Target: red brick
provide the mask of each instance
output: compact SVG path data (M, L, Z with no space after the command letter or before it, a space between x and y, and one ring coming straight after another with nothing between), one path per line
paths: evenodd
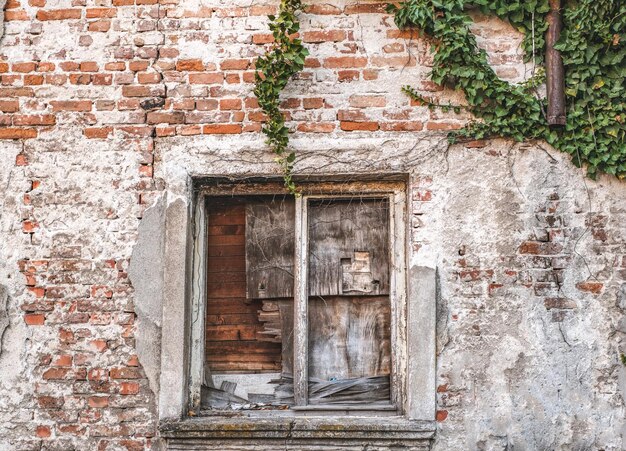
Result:
M113 130L112 127L90 127L83 130L85 137L92 139L105 139L109 137Z
M36 63L32 62L23 62L19 63L13 63L12 66L12 71L14 72L23 73L34 72L36 69Z
M405 49L404 44L397 42L393 42L395 43L388 44L384 46L383 47L383 52L388 53L396 53L403 52Z
M87 8L86 13L86 18L90 19L91 18L111 18L116 17L117 13L117 8Z
M196 105L196 109L200 111L204 111L215 110L218 108L219 104L218 100L212 99L199 99L195 101Z
M359 80L360 74L360 72L356 70L342 70L338 71L338 81L343 82L347 82L352 81Z
M96 72L100 69L97 63L92 61L88 61L86 62L81 62L79 66L80 71L85 72Z
M80 85L87 85L91 83L92 77L90 74L70 74L69 79L71 84Z
M241 99L223 99L219 101L220 109L223 110L241 110L242 106L242 102Z
M101 408L108 407L109 403L109 397L107 396L90 396L88 399L88 406L92 408Z
M384 131L421 131L423 128L423 123L418 121L397 121L399 122L380 123L380 129Z
M120 367L116 368L112 368L109 372L110 377L113 379L137 379L141 378L140 372L137 368L131 367Z
M5 62L0 62L0 73L7 73L9 70L9 64Z
M81 9L75 9L65 9L43 10L39 10L36 15L37 20L44 21L56 20L81 19Z
M220 66L222 70L247 70L251 62L247 59L225 59L221 62Z
M335 128L335 123L329 122L313 122L309 123L302 123L298 125L297 129L302 132L317 133L331 133Z
M23 81L24 85L27 86L31 86L42 85L44 81L44 76L42 75L25 75Z
M446 420L448 416L448 411L444 410L438 410L436 413L436 421L441 422L442 422Z
M116 71L124 71L126 68L126 63L122 61L117 61L115 62L110 62L105 64L105 70Z
M27 87L21 88L0 88L0 97L34 97L34 92L33 88Z
M148 73L150 72L140 72L142 73L138 73L138 82L142 84L153 84L157 83L162 80L161 79L161 74L160 74L156 72Z
M208 124L203 127L203 134L238 134L242 132L242 126L238 124Z
M134 85L128 85L122 87L122 94L126 97L159 97L164 95L165 91L161 85L152 86Z
M133 382L121 382L120 385L119 393L122 395L133 395L138 393L140 388L140 384Z
M272 43L274 42L274 38L272 34L270 33L263 33L261 34L257 34L253 35L252 40L253 44L263 44Z
M111 26L111 21L109 20L104 19L102 20L97 20L89 23L88 27L88 31L93 32L108 32Z
M189 83L194 84L219 84L223 83L224 79L224 74L215 72L209 73L195 73L189 74Z
M184 113L180 112L149 112L147 115L147 123L152 124L166 123L175 124L180 124L184 123Z
M576 284L577 289L584 292L588 292L594 294L599 294L601 293L604 286L604 284L600 282L588 281L583 281L585 282L580 282Z
M357 57L343 56L341 57L330 57L325 59L323 64L325 68L356 68L365 67L367 64L367 57Z
M111 85L112 83L112 74L101 73L97 73L92 76L92 81L94 85L101 86Z
M328 4L308 4L305 9L306 12L310 14L323 15L338 15L342 13L341 9L335 6Z
M303 41L309 43L333 42L337 42L342 41L346 39L346 32L342 30L323 30L321 31L305 31L303 34Z
M44 325L45 321L45 315L41 314L26 314L25 313L24 318L26 324L31 326Z
M345 131L374 131L378 130L379 126L378 122L358 122L340 121L340 128Z
M4 17L5 21L25 21L29 20L28 14L27 14L25 10L6 10L4 14Z
M50 368L44 372L42 376L44 380L61 380L66 378L70 374L71 370L68 368Z
M149 62L147 61L132 61L128 63L129 67L129 70L136 72L141 71L145 71L149 66Z
M72 364L73 359L71 355L64 354L66 355L60 355L55 358L52 362L52 366L59 367L70 367Z
M32 128L0 128L0 139L24 139L35 138L37 135L37 130Z
M241 83L241 78L239 74L240 73L228 73L225 78L226 83L231 84L237 84Z
M18 126L31 125L54 125L56 121L55 115L48 114L46 115L17 115L13 117L13 124Z
M188 60L181 60L177 61L176 66L176 70L181 71L195 71L195 72L204 70L204 65L201 59L190 59Z
M357 14L370 13L383 14L386 12L387 2L377 2L375 3L359 3L346 5L344 9L344 14Z
M49 426L38 425L36 429L36 436L40 438L47 438L51 436L51 430Z
M44 396L38 396L37 401L39 406L44 409L56 409L61 408L64 404L64 400L62 397Z
M324 99L322 98L304 98L303 100L302 98L303 108L306 109L316 109L323 108L324 104Z
M435 131L438 130L457 130L461 128L462 128L462 124L458 123L444 122L437 122L429 121L426 125L426 129Z
M79 70L79 64L75 62L71 61L67 61L59 63L59 67L63 70L67 72L75 71Z
M69 100L67 101L50 101L50 105L52 106L54 112L61 111L65 111L82 112L91 111L92 107L92 100Z
M350 97L349 102L351 107L361 108L374 107L382 107L386 106L386 100L385 96L381 95L354 95Z
M19 101L17 100L0 100L0 111L7 113L17 112L19 109Z
M174 136L176 133L176 128L172 126L171 127L165 126L160 126L156 127L156 136L159 137Z
M519 254L542 255L550 255L559 254L563 250L563 246L558 243L545 242L531 241L526 241L521 244L518 250Z
M56 67L54 63L50 62L39 62L37 65L37 72L50 72L54 71L55 67Z
M189 136L198 135L202 134L202 126L200 125L185 125L177 127L176 132L178 134L184 136Z

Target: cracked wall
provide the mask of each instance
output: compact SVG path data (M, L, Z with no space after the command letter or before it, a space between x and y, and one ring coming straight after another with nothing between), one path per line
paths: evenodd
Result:
M269 41L266 14L276 11L277 1L162 0L84 0L49 2L17 0L8 2L0 51L0 159L0 283L7 291L5 328L0 356L0 449L156 449L162 445L158 430L158 383L161 287L166 258L162 245L164 217L187 211L191 176L278 174L260 131L263 118L252 95L253 62ZM431 62L428 41L395 28L382 2L333 0L312 4L302 16L302 36L311 53L304 72L288 86L283 100L298 157L295 170L301 174L402 172L410 175L410 266L438 267L437 308L437 429L434 450L575 449L623 449L625 372L619 356L625 352L626 264L624 183L605 175L592 182L563 155L544 145L529 145L497 140L448 146L445 133L466 123L466 114L444 113L413 104L399 91L404 83L437 100L457 102L457 94L433 84L428 78ZM478 16L474 30L500 76L517 82L530 73L518 47L520 36L502 22ZM246 443L230 443L231 449L250 449Z

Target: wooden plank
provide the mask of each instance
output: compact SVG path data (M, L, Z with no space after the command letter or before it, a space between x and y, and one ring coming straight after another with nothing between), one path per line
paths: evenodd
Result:
M245 247L237 245L214 245L208 246L208 257L224 257L245 256Z
M357 378L389 375L391 366L390 325L390 304L388 296L366 298L360 297L328 297L323 299L317 298L309 300L309 361L309 377L324 380Z
M206 341L221 341L244 340L254 340L258 331L261 330L258 325L229 324L231 325L210 325L206 327Z
M215 256L208 259L207 270L208 274L214 273L233 272L240 272L245 273L246 269L246 265L245 258L242 258L242 256L235 256L223 257Z
M239 298L238 299L226 300L222 299L215 301L212 299L207 300L206 309L208 315L246 314L256 315L258 308L254 305L245 303L245 298ZM258 318L256 322L258 323Z
M247 203L246 209L246 255L248 298L255 299L288 298L293 296L294 235L295 205L292 197L288 197Z
M207 227L208 236L214 236L237 235L245 235L245 226L242 224L228 224L226 225L215 225Z
M217 281L210 281L207 285L207 289L211 297L228 298L245 298L246 292L245 283L237 282L227 282L221 283ZM211 274L209 274L210 279Z
M239 272L231 272L213 273L209 273L213 279L213 283L217 283L215 279L218 279L223 282L236 282L244 286L246 281L245 278L245 272L237 271Z
M277 343L255 341L254 339L249 341L223 341L217 342L211 341L206 343L206 347L207 353L214 357L219 356L230 356L234 358L245 357L246 355L251 356L257 354L272 354L281 349L281 345Z
M256 312L252 313L230 314L208 314L206 317L206 322L207 326L216 325L230 325L234 324L237 325L258 324L258 320Z
M228 362L211 362L211 368L214 372L218 373L244 374L251 373L272 372L276 372L280 371L280 363L254 362L238 362L234 363Z
M308 227L310 245L309 250L309 296L331 296L345 294L376 295L389 294L389 203L387 198L375 199L357 198L348 200L327 199L310 201ZM350 280L354 286L349 285Z

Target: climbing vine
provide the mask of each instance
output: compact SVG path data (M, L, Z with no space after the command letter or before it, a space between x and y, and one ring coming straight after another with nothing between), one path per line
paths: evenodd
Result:
M512 138L518 141L529 139L542 139L572 156L577 167L586 164L589 176L594 177L598 171L626 178L626 123L624 85L626 78L626 2L611 0L587 0L569 1L563 11L564 31L556 47L562 54L566 73L567 125L562 128L549 128L545 117L546 101L536 93L544 74L540 70L524 84L512 84L500 79L489 65L485 51L478 48L475 37L470 30L471 19L466 9L473 7L506 20L525 34L523 45L528 60L543 61L545 43L543 37L547 28L545 17L549 7L547 0L409 0L396 5L389 5L388 11L395 15L395 22L399 28L416 28L433 39L434 62L431 78L435 82L464 92L468 110L477 118L464 128L449 135L452 142L461 137L477 139L496 137ZM410 97L432 107L450 108L452 105L439 105L421 96L419 92L408 86L403 89Z
M577 166L586 165L588 174L593 178L599 171L626 178L626 113L625 108L626 52L626 1L608 0L570 0L562 11L564 30L556 47L562 54L566 77L567 124L560 128L549 128L546 118L546 99L539 94L545 75L541 66L545 49L546 15L549 10L548 0L409 0L388 6L388 12L394 14L396 24L400 29L414 28L428 36L433 42L434 61L431 76L433 82L462 91L465 97L465 105L442 105L422 96L420 92L407 85L403 90L410 97L432 108L467 110L475 117L466 127L449 135L452 143L461 138L477 139L503 137L518 140L544 140L570 155ZM270 26L275 42L271 49L256 61L257 68L255 93L261 108L268 117L263 130L283 172L286 186L292 193L296 192L291 173L295 159L294 151L288 149L289 131L285 124L285 116L280 110L280 94L292 76L303 69L308 52L294 35L300 29L296 13L303 8L300 0L281 0L278 16L270 16ZM472 21L468 13L469 8L479 9L509 22L525 35L522 45L527 60L537 64L537 68L525 83L511 84L499 78L489 64L486 52L479 48L470 28Z
M268 116L262 130L267 137L267 142L276 156L276 160L284 175L285 185L291 193L296 193L296 188L291 175L296 153L288 149L289 137L289 130L285 124L285 117L280 108L280 94L287 84L291 77L303 69L308 50L302 45L302 41L294 36L299 30L299 22L297 16L297 12L302 9L302 2L298 0L281 0L278 16L269 16L270 22L269 26L274 39L274 45L265 55L258 58L256 62L256 85L254 92L257 98L261 109Z

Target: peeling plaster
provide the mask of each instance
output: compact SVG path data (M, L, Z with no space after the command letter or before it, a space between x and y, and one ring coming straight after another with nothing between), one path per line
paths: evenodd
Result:
M129 276L135 291L135 309L137 316L136 348L139 359L149 380L150 387L154 393L158 393L159 387L160 356L161 352L161 328L163 289L163 265L165 229L165 197L160 197L153 206L145 211L139 227L139 234L137 243L133 249L129 269Z

